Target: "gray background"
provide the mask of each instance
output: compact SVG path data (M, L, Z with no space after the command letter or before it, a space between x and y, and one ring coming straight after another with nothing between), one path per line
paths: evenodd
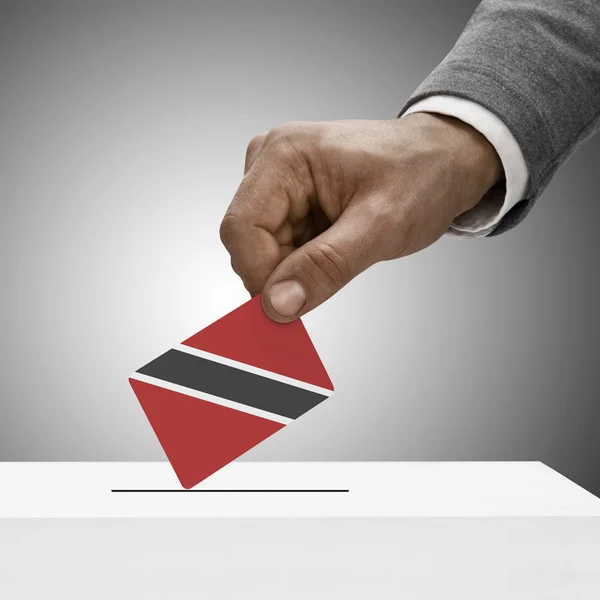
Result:
M156 460L164 456L127 382L127 374L246 300L218 238L219 222L241 178L246 143L255 135L283 121L394 117L409 95L451 47L478 2L464 0L317 2L43 2L15 1L0 4L0 360L0 460ZM600 424L598 240L600 139L595 138L568 161L525 223L499 238L475 241L445 239L418 255L371 269L304 320L336 386L336 396L247 455L254 460L541 460L600 495Z

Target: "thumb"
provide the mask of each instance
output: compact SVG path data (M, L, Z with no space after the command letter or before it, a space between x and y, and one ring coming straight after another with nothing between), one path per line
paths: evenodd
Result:
M265 313L272 319L279 322L289 322L305 314L331 297L357 275L376 262L385 259L378 247L380 238L377 234L379 217L371 218L365 208L354 208L348 207L336 222L323 233L294 251L277 266L268 279L263 290L262 301Z

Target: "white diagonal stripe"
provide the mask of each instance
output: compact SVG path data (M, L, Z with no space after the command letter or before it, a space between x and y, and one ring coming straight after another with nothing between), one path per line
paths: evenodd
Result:
M294 421L293 420L282 416L216 396L189 388L136 372L130 375L130 379L133 379L179 393L226 407L231 408L249 414L286 425Z
M332 390L313 385L293 378L282 375L263 369L204 351L182 344L180 344L173 347L173 349L215 362L277 381L312 392L323 395L328 397L332 395Z

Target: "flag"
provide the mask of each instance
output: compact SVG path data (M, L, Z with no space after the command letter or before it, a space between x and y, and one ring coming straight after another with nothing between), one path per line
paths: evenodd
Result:
M129 381L166 455L183 487L189 489L324 401L333 391L333 386L300 318L285 325L268 319L262 308L259 295L240 307L166 352L131 375Z

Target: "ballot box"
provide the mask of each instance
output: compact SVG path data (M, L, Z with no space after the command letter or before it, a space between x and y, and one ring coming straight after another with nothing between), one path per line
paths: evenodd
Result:
M137 598L278 599L338 598L583 599L600 599L600 500L540 462L431 462L257 463L236 461L191 490L183 490L168 463L0 463L0 599L44 598L77 599Z

